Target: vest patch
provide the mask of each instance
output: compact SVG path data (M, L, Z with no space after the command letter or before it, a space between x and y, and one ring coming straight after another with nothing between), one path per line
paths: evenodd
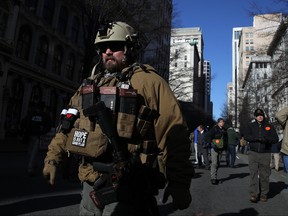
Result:
M72 141L72 145L81 147L85 147L86 145L87 138L88 136L88 132L84 131L77 131L77 129L74 133Z

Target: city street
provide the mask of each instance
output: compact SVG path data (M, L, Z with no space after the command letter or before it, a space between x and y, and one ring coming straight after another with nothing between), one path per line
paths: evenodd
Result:
M157 198L159 205L161 216L171 215L175 216L198 215L206 216L243 215L287 215L288 209L288 192L287 188L288 182L288 176L282 169L278 172L272 169L271 181L270 185L271 191L267 202L250 203L248 190L249 174L247 163L247 155L238 154L239 159L236 160L237 168L228 168L221 165L218 173L218 177L220 181L220 185L211 185L209 177L209 170L195 168L196 174L192 182L191 192L193 199L192 203L188 209L181 211L173 211L171 202L171 198L166 204L161 204L162 194L162 190ZM78 215L79 203L81 198L80 194L81 188L79 182L63 180L61 171L58 172L58 178L55 186L49 186L40 174L41 170L33 177L28 176L25 169L27 161L25 151L1 151L0 156L1 178L0 211L2 215ZM44 152L42 152L39 161L39 167L42 167L43 163Z

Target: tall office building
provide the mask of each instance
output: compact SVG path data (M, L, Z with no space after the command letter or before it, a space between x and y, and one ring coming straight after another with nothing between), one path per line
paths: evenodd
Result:
M203 81L203 49L204 45L201 28L180 28L172 29L171 37L170 60L171 58L170 66L170 70L169 81L170 85L176 96L178 100L186 102L192 102L198 106L203 107L204 103L203 97L203 83L200 82Z
M204 109L207 114L211 116L213 115L213 112L211 104L211 66L210 61L204 60L203 65L204 83L205 83L204 90Z
M237 98L238 96L237 92L239 84L238 80L239 68L239 41L242 30L242 28L240 27L235 27L237 28L233 28L232 35L232 83L228 83L227 88L227 100L228 112L230 116L230 120L231 120L235 127L237 127L236 123L238 114L237 106L233 106L233 104L237 104L238 102Z
M239 125L239 114L243 98L242 86L244 82L250 63L252 57L258 55L262 55L266 52L276 30L279 25L282 18L282 14L276 13L278 14L263 14L257 15L253 17L253 26L249 27L243 27L233 28L232 43L232 82L234 91L234 95L227 95L230 97L234 97L234 108L230 107L229 111L233 117L234 123L237 128Z
M210 92L205 92L207 85L205 81L206 77L203 72L203 53L204 43L201 29L197 27L193 28L182 28L172 29L171 37L170 60L171 58L170 65L169 84L177 99L180 100L182 111L190 129L194 129L198 121L203 123L206 116L212 116L210 111L208 114L205 109L212 108L212 104L206 105L205 104L208 99ZM210 79L210 64L206 63L206 70L208 79Z

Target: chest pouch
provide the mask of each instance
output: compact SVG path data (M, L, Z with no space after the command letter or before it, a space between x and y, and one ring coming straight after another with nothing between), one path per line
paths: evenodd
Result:
M105 152L108 144L108 140L105 135L104 135L100 129L99 125L96 125L94 131L88 131L81 129L73 128L69 134L68 137L65 148L68 152L91 157L97 157Z
M120 89L119 94L119 109L117 119L117 131L119 136L122 137L127 138L131 138L133 133L134 127L136 122L137 102L137 90L133 89Z

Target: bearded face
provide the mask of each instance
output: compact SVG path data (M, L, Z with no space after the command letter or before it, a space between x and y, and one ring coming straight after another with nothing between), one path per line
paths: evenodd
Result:
M99 50L102 54L102 58L104 66L110 73L111 71L111 73L120 71L127 66L127 64L125 58L125 44L122 42L111 42L107 43L103 43L99 48Z

